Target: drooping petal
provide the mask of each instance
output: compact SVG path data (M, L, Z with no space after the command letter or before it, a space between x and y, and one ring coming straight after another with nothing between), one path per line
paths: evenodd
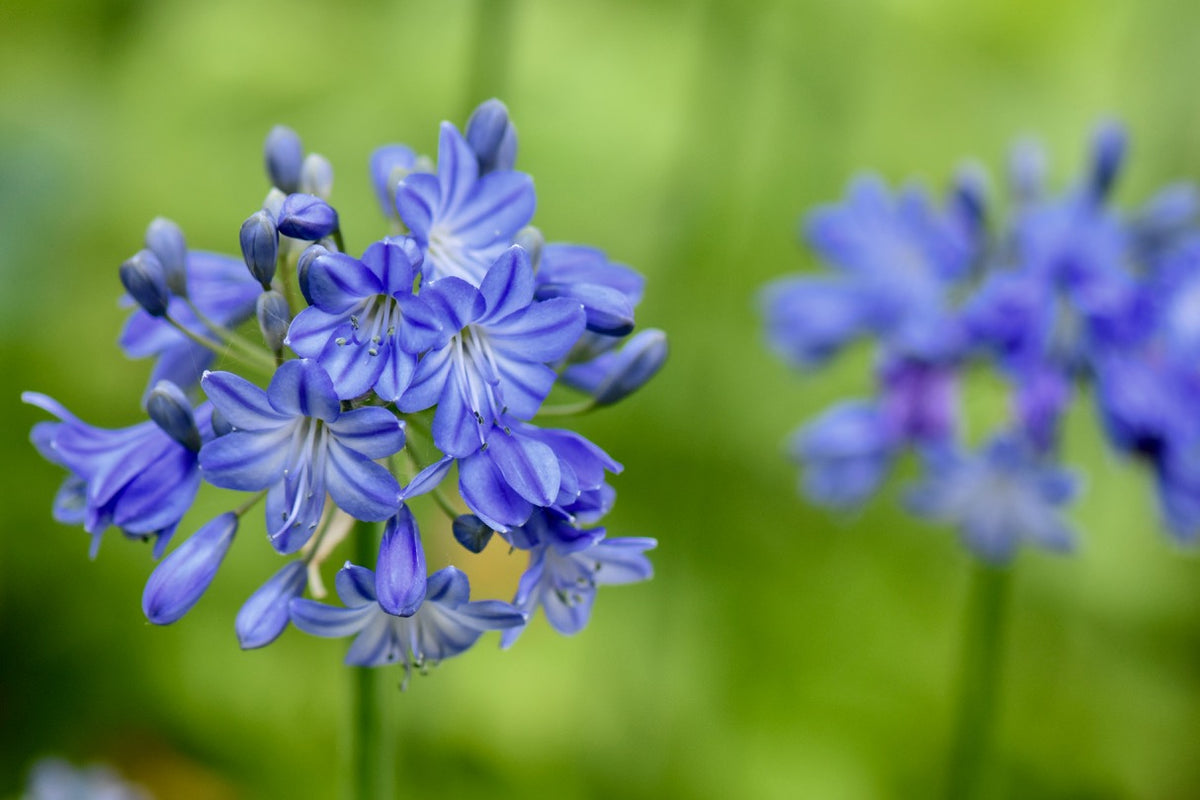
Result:
M157 566L147 583L143 594L142 605L146 617L155 624L169 624L179 619L193 607L211 583L236 533L238 519L234 513L225 513L206 524Z
M339 597L346 606L353 606L376 603L375 577L373 571L361 566L346 562L335 576L335 587Z
M489 455L509 485L516 492L534 505L547 506L552 503L558 492L560 477L559 461L552 449L544 443L525 436L502 434L489 437Z
M353 607L341 608L306 599L292 599L289 604L290 619L298 628L309 634L332 638L343 637L357 633L369 624L371 620L379 615L378 607L373 604Z
M455 460L452 456L445 456L437 461L421 470L401 492L401 499L405 501L433 490L439 485L449 471Z
M363 628L347 651L345 662L349 666L369 667L380 666L398 661L403 653L396 638L392 622L384 613L376 613Z
M429 576L427 590L427 600L450 607L454 607L468 601L470 592L469 580L463 572L452 566L444 568Z
M603 540L581 557L594 558L597 563L594 575L595 582L600 585L626 584L650 579L653 575L653 567L644 552L657 546L656 540L645 537L620 537Z
M264 646L275 640L285 629L290 619L289 604L303 592L307 584L307 570L304 561L293 561L284 566L251 596L238 612L235 622L235 628L240 646L246 650Z
M533 505L512 488L485 452L479 452L459 460L459 486L461 495L471 510L485 522L498 531L504 531L511 527L523 524L533 510Z

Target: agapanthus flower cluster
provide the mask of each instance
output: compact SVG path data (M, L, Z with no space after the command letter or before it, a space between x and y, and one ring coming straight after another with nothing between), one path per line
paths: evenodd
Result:
M153 539L155 558L163 555L203 484L246 493L245 501L202 525L161 560L146 582L142 608L152 623L171 624L190 611L213 581L247 512L262 504L267 542L285 561L240 610L234 627L243 648L263 647L290 624L318 636L356 636L345 660L362 667L398 663L408 670L464 652L486 631L501 630L507 647L540 606L553 628L570 635L586 625L598 585L648 579L653 538L610 538L598 524L616 497L608 480L622 465L575 431L542 426L542 419L614 404L644 385L662 367L668 347L661 331L632 332L644 279L592 247L547 242L534 226L535 193L531 177L515 169L517 132L501 102L492 99L475 110L464 133L443 122L435 160L399 144L379 148L370 159L370 175L390 232L354 254L344 245L339 215L331 205L333 167L284 126L271 131L264 146L270 193L239 229L240 258L190 250L178 225L158 218L147 228L145 247L120 266L120 276L133 310L119 341L128 356L155 359L141 405L149 420L115 431L92 427L49 396L28 392L23 398L57 418L35 424L31 438L43 456L68 471L54 504L55 519L85 527L96 555L104 531L113 526L132 539ZM413 501L426 494L453 520L453 536L467 552L480 553L497 533L508 548L528 553L528 567L511 601L471 599L467 574L451 565L429 574ZM384 523L374 564L345 563L334 581L342 605L325 604L321 567L348 537L370 535L356 521ZM545 405L558 383L575 401ZM455 473L458 497L448 496L444 483ZM245 330L256 317L261 339Z
M802 467L801 491L814 503L841 508L859 506L877 492L899 458L914 453L922 475L907 494L908 508L916 515L954 525L969 548L985 561L1006 562L1022 542L1066 552L1077 540L1063 513L1077 493L1078 475L1067 468L1061 444L1063 420L1073 403L1094 402L1110 445L1150 469L1166 529L1179 541L1193 541L1200 531L1200 367L1200 233L1197 192L1191 185L1170 185L1130 214L1109 202L1126 153L1126 133L1114 123L1097 126L1083 177L1059 195L1047 189L1043 151L1032 141L1021 141L1011 152L1005 202L996 202L980 167L962 168L946 195L937 198L916 185L893 191L874 175L856 179L842 202L813 210L804 224L805 239L830 268L822 274L785 277L766 287L761 295L769 344L799 370L813 370L861 339L871 343L876 367L873 396L840 402L794 433L789 453ZM967 372L998 372L1010 392L1007 417L984 435L967 431L960 394L971 387Z

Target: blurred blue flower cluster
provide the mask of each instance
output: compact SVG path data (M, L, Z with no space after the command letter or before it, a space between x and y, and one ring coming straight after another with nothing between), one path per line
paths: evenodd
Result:
M632 332L644 279L592 247L547 243L531 223L536 199L531 177L514 169L518 137L504 105L492 99L474 111L464 133L443 122L435 163L400 144L380 148L369 160L374 189L392 231L354 257L343 244L339 215L330 204L334 169L285 126L271 130L264 149L270 193L240 228L240 258L190 250L178 225L161 218L150 223L143 248L119 268L132 312L119 341L128 356L155 360L142 402L148 421L108 431L83 422L52 398L28 391L23 398L57 418L35 424L31 439L45 458L68 471L54 504L54 517L90 532L94 557L105 529L115 526L131 539L152 539L161 557L204 483L250 494L244 503L204 524L162 560L147 581L142 608L152 623L171 624L189 611L212 583L247 511L263 502L267 540L287 562L244 604L234 626L243 648L260 647L276 639L290 622L317 636L357 636L346 658L349 664L422 666L465 651L487 630L504 630L511 643L539 606L557 630L573 634L586 624L597 585L649 579L651 538L608 538L599 523L616 497L606 478L622 466L577 432L535 425L535 417L583 411L617 402L645 384L665 362L667 341L661 331ZM495 532L530 558L512 602L470 600L467 575L452 566L428 575L420 533L408 501L429 494L452 520L455 538L470 552L480 553ZM337 574L338 608L301 595L325 596L320 567L343 539L368 535L355 521L386 523L374 565L347 563ZM558 382L584 399L554 408L542 405ZM441 488L453 469L464 512ZM261 341L244 331L256 317Z
M1023 541L1056 551L1069 551L1076 539L1062 512L1077 492L1077 478L1064 467L1060 443L1063 418L1074 401L1094 402L1112 448L1146 466L1154 481L1165 526L1177 540L1192 541L1200 531L1200 401L1200 196L1192 185L1169 185L1132 214L1115 210L1109 200L1127 150L1126 132L1113 122L1096 127L1082 178L1060 195L1046 189L1044 154L1035 142L1021 141L1012 151L1004 199L991 197L986 176L974 165L961 170L944 198L911 185L893 193L873 175L855 179L842 203L818 208L805 220L804 237L830 269L822 274L785 277L764 288L761 298L769 344L778 355L802 371L817 368L858 340L871 340L875 356L875 396L841 402L798 430L790 440L790 454L803 467L802 490L813 502L833 507L855 507L873 496L901 454L915 453L923 473L906 498L913 514L956 525L966 545L983 560L1005 563ZM967 441L959 392L968 371L982 368L997 371L1010 390L1009 414L981 443Z

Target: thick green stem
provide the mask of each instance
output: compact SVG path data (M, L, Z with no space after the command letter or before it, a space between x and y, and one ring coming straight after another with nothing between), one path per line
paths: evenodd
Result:
M1004 633L1011 570L978 564L972 573L965 619L958 691L958 706L951 752L946 797L956 800L984 797L1003 655Z
M391 751L387 735L388 727L384 712L386 706L380 670L369 667L352 667L354 710L352 756L352 772L353 788L351 796L354 800L376 800L393 797ZM353 532L356 563L369 568L374 566L378 550L378 525L373 523L358 522Z

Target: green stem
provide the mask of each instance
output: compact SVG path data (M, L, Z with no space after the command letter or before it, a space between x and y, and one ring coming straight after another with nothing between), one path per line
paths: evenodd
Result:
M576 416L593 410L598 407L594 399L589 398L572 403L542 406L537 412L537 416L544 417Z
M1003 654L1005 618L1012 570L977 564L971 577L963 636L958 693L958 706L952 745L946 796L955 800L970 800L984 795Z
M387 742L387 727L384 712L384 697L378 669L369 667L353 667L354 712L352 758L353 791L351 796L356 800L375 800L392 797L392 764L390 760L391 749ZM356 562L369 567L375 564L379 539L376 524L359 521L353 531Z

